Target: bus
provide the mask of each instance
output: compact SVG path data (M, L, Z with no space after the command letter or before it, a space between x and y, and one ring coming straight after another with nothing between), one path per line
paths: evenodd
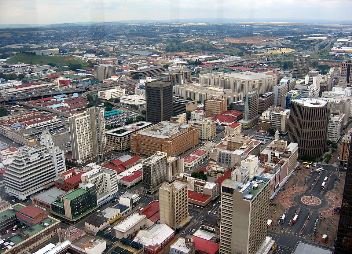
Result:
M298 216L298 214L295 214L292 220L291 225L293 225L297 222Z
M324 181L321 185L321 189L325 189L326 182Z

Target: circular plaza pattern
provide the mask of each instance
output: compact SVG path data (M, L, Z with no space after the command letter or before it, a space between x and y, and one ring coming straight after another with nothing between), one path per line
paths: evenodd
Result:
M311 206L318 206L322 203L321 199L317 198L319 197L313 196L302 196L301 198L301 202L306 205Z

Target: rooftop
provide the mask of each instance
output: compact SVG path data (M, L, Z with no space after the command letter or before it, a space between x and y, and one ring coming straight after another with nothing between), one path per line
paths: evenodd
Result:
M332 254L332 251L325 249L324 249L320 247L305 243L301 242L297 245L297 246L293 254Z
M296 99L291 101L294 102L295 102L306 107L313 107L317 108L319 107L323 107L327 105L327 102L325 100L310 98L302 98L300 99Z
M171 138L187 130L190 126L191 125L180 123L175 123L167 121L164 121L159 123L148 128L144 129L139 132L142 135L158 138L164 139Z
M216 254L219 249L219 244L209 240L206 240L202 238L195 236L193 236L192 239L194 243L196 251L199 251L203 253L212 254Z
M152 227L147 230L140 230L134 239L134 241L139 243L145 246L160 246L173 236L174 232L175 231L165 224L154 224Z
M152 123L148 122L140 121L142 122L133 123L125 126L110 130L106 132L106 135L110 135L120 137L122 137L133 133L148 126L152 125Z
M141 215L137 213L135 213L129 216L125 219L119 223L115 226L114 225L114 229L121 232L125 232L132 228L133 227L146 218L146 216L145 215Z
M32 199L38 200L40 202L48 204L51 204L57 200L57 198L66 194L66 192L62 190L55 187L43 192L42 192L37 195L35 195Z
M70 192L64 196L64 199L71 200L73 200L82 195L86 193L87 191L85 189L79 188Z

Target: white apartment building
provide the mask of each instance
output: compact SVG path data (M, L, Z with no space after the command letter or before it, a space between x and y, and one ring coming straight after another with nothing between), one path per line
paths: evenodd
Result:
M332 114L330 117L328 124L328 128L327 139L331 141L332 142L337 143L341 137L342 133L342 129L343 125L344 114Z
M94 184L96 188L97 192L97 201L98 207L108 202L116 196L118 191L118 185L117 174L115 171L104 168L94 163L90 163L84 169L90 170L81 175L82 184Z
M244 95L252 91L258 91L259 94L263 94L270 91L271 92L273 87L277 82L277 76L272 73L243 72L237 73L238 72L229 73L225 73L219 72L217 73L209 73L200 75L199 78L200 84L204 86L217 87L231 91L238 94L239 100L243 100Z
M271 122L270 123L271 127L281 132L282 133L286 133L287 131L287 122L289 118L290 110L288 109L285 110L280 107L270 107L269 109L263 112L259 120L263 120Z
M36 147L29 147L25 146L20 148L17 154L13 156L11 163L7 166L4 177L5 185L5 192L10 195L22 200L24 200L33 194L51 185L61 172L65 171L65 163L64 152L54 145L52 138L49 132L43 132L40 141L40 145Z
M258 156L253 155L249 155L247 158L241 161L241 166L240 164L241 171L248 172L248 176L249 178L248 180L253 178L254 176L259 174L259 161Z
M99 91L98 92L98 97L105 100L115 99L120 98L125 95L125 89L118 87L110 89L107 90Z
M160 222L165 224L174 229L180 228L186 224L190 219L188 211L188 201L187 184L177 180L171 183L163 183L159 190L160 219Z
M91 107L93 108L88 108L85 112L77 114L69 118L69 124L71 137L72 159L73 159L80 163L97 158L103 154L105 149L106 140L105 133L105 129L104 108Z
M220 231L220 245L219 254L235 254L239 253L246 254L255 254L264 242L267 234L267 221L269 217L269 182L267 178L257 177L245 184L228 179L223 182L221 189L221 208Z

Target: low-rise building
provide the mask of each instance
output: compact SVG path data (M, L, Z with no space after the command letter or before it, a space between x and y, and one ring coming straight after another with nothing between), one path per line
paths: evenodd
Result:
M194 253L194 247L191 241L182 237L179 237L176 242L175 242L170 246L170 250L169 254L190 254Z
M141 230L139 231L134 239L134 241L143 245L144 247L144 253L149 254L154 254L158 253L173 239L174 235L174 230L165 224L156 224L147 230Z
M209 151L202 149L198 149L190 154L186 157L184 159L184 169L187 171L191 171L195 168L205 163L209 158Z
M134 213L114 226L113 230L114 228L115 237L119 239L126 238L128 238L146 226L147 221L145 215L141 215L137 213Z
M50 211L52 207L51 206L58 198L66 194L66 192L62 190L55 187L54 187L50 189L42 192L36 195L31 197L33 204L48 211Z
M108 221L105 217L93 214L85 221L85 229L89 232L95 235L100 231L101 231L108 227L109 226L109 222Z
M104 100L116 99L120 98L125 95L125 89L119 88L121 87L118 87L114 88L106 90L98 91L98 97Z
M131 145L131 137L134 133L147 127L153 124L149 122L137 122L128 125L107 131L106 130L107 149L109 150L120 151L124 151L130 149Z

